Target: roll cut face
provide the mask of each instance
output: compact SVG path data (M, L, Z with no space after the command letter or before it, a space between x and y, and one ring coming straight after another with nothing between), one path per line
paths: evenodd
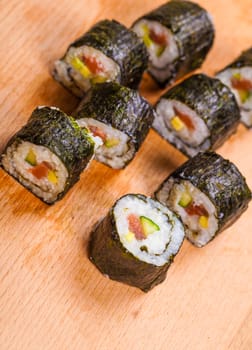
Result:
M5 170L25 187L45 202L51 204L63 197L73 184L79 179L80 174L93 156L94 152L95 143L91 135L87 129L81 129L72 117L68 117L65 113L54 107L38 107L32 114L27 124L11 138L1 156L1 166Z
M95 85L81 103L74 115L78 124L82 127L89 128L93 135L100 138L102 146L97 149L94 157L99 161L115 169L119 169L123 168L131 161L147 135L154 118L154 111L147 101L139 95L137 91L122 86L116 83L111 82Z
M252 127L252 48L250 48L245 51L236 59L230 64L219 72L216 76L219 79L225 84L230 87L234 94L241 111L241 120L244 125L249 128Z
M173 0L163 5L140 18L133 24L132 28L143 41L150 55L148 70L151 75L161 87L171 83L175 80L200 67L204 60L213 43L214 37L214 27L207 11L195 3L187 1L177 1Z
M110 81L115 81L126 86L137 88L148 62L148 56L147 51L144 45L134 32L124 26L116 21L103 20L94 25L91 29L80 38L70 45L64 57L54 63L53 77L78 97L83 97L92 86L99 83Z
M245 179L234 164L213 152L205 152L197 155L189 160L171 174L161 185L155 194L156 198L163 204L168 206L178 214L182 220L186 228L186 236L195 246L202 247L211 240L220 232L232 224L246 210L251 199L251 192L246 183Z
M156 113L153 128L164 138L182 152L189 157L195 156L197 153L211 149L214 150L223 144L232 134L236 132L240 119L240 111L234 96L230 89L220 81L209 77L203 74L198 74L190 77L172 88L160 98L155 107Z
M108 276L112 279L137 287L146 292L164 280L169 266L177 253L184 239L184 229L182 223L173 212L158 202L142 195L129 194L120 198L111 209L108 214L96 227L92 233L89 248L89 253L91 261L95 264L102 273Z

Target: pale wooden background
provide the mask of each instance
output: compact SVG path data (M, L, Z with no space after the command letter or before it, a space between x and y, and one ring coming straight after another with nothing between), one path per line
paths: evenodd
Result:
M163 179L186 159L182 155L151 131L134 161L123 171L112 170L94 161L78 183L63 200L51 207L46 206L1 170L0 175L0 332L0 350L31 350L120 349L227 350L252 350L252 216L251 206L236 224L203 249L198 249L185 242L171 269L165 282L146 295L134 288L111 281L103 277L88 260L86 250L90 230L95 222L104 215L118 197L129 192L151 194ZM69 112L76 106L77 100L51 79L49 72L53 60L61 56L70 42L84 32L99 19L114 18L129 26L138 16L163 2L146 0L77 0L73 1L65 0L0 0L0 124L0 150L12 134L25 124L33 109L38 105L55 105ZM215 44L202 69L206 73L211 74L229 62L244 49L251 46L252 18L251 0L199 0L201 4L211 12L217 29ZM240 126L238 132L218 151L225 157L236 163L252 188L252 132ZM159 93L149 79L145 79L140 91L152 102L156 101Z

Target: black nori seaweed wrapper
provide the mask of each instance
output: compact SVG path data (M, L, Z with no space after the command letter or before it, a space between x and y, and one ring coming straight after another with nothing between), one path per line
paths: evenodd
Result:
M225 142L229 138L231 134L235 133L240 121L240 111L234 95L231 90L218 79L211 78L203 74L198 74L190 77L172 88L161 97L163 99L176 100L186 105L197 113L199 117L203 119L207 126L210 133L209 139L210 141L210 148L213 150L217 148ZM186 152L183 149L182 152Z
M87 97L83 100L74 115L77 120L83 118L92 118L121 131L128 135L136 151L137 151L146 137L154 119L154 111L150 104L135 90L122 86L116 83L110 82L95 85L89 92Z
M201 66L214 41L215 29L207 11L197 4L189 1L180 1L173 0L163 5L138 19L133 25L138 21L142 19L159 22L162 25L170 30L174 37L179 51L179 58L170 64L171 74L165 81L159 81L157 77L153 76L157 83L162 87L185 75Z
M200 153L186 162L172 173L168 177L161 185L159 189L155 192L156 198L158 193L169 179L174 179L175 183L178 183L182 180L186 180L190 182L207 196L213 204L216 209L217 214L216 217L218 221L218 229L216 234L220 232L229 226L239 218L242 213L246 210L251 199L251 192L246 182L246 180L235 165L214 152L207 151L207 152Z
M245 67L252 67L252 47L242 52L240 56L238 57L232 62L224 68L216 73L216 75L217 75L227 70L232 69L239 69ZM248 128L252 128L252 123L251 125L243 121L243 119L241 119L241 121L244 125L244 126ZM244 107L240 106L242 112L243 109L243 108Z
M14 143L17 145L22 141L27 141L37 145L46 147L60 159L68 170L68 177L64 191L59 194L56 200L61 199L67 192L79 179L81 173L85 168L92 157L94 153L94 142L86 130L80 128L74 119L68 116L63 112L56 108L46 107L38 107L33 112L26 125L11 138L3 151L2 158L8 147ZM48 204L54 204L51 202L45 202Z
M100 51L105 55L110 58L118 64L120 68L120 78L119 83L126 86L136 89L141 81L142 75L146 69L148 64L148 53L143 43L134 32L118 22L114 20L103 20L94 25L91 29L78 39L71 44L68 49L71 47L90 46Z
M115 219L113 211L116 203L110 210L106 217L97 225L91 234L89 245L89 258L103 274L114 280L136 287L145 292L147 292L157 285L163 282L166 276L168 269L174 258L172 255L169 261L162 266L158 266L144 262L133 256L122 244L117 232ZM144 200L146 196L141 195L134 195Z

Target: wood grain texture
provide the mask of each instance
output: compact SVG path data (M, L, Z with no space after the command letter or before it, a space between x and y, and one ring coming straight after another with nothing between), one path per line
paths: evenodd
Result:
M88 260L86 250L90 230L97 220L103 216L118 197L128 192L151 194L165 177L186 159L182 155L151 131L134 161L123 171L112 170L94 161L82 175L80 180L62 201L51 207L46 206L0 169L0 200L1 204L0 225L0 350L37 350L120 349L227 350L252 350L252 207L237 222L203 249L197 249L186 241L169 271L166 281L148 294L104 278ZM54 81L49 73L52 62L63 54L68 44L85 31L99 19L114 18L129 26L138 16L163 2L147 0L74 0L44 0L0 1L0 111L0 150L9 138L26 122L32 111L38 105L55 105L70 113L78 101ZM212 74L236 57L241 50L251 46L252 16L251 0L198 0L212 14L216 27L216 38L214 46L202 68L205 73ZM219 150L220 154L236 163L252 188L252 132L240 126L237 133ZM149 78L145 77L141 86L141 93L154 103L162 91L157 90Z

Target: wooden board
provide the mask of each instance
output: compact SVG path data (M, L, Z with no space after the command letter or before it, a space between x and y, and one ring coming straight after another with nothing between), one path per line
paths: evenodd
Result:
M251 206L238 222L203 249L197 249L186 241L169 271L166 281L148 294L104 278L88 260L86 249L90 231L95 222L104 215L118 197L131 191L150 195L169 173L185 161L185 157L151 131L134 161L124 171L115 171L95 162L82 174L81 179L62 201L53 206L46 206L1 170L0 175L1 212L0 219L0 350L21 350L132 349L156 349L231 350L252 349L252 210ZM70 113L76 106L78 101L50 78L49 70L53 61L62 55L70 42L84 32L99 19L114 18L129 26L138 16L163 2L147 0L92 0L54 0L23 0L0 1L0 40L1 44L0 67L0 148L2 149L9 138L26 122L32 111L38 105L55 105ZM236 57L242 50L251 46L252 19L251 0L199 0L200 4L211 12L216 26L216 38L214 46L202 68L205 73L212 74ZM240 126L238 132L219 150L220 154L236 163L252 188L252 132ZM160 93L146 77L140 90L151 102L155 102Z

